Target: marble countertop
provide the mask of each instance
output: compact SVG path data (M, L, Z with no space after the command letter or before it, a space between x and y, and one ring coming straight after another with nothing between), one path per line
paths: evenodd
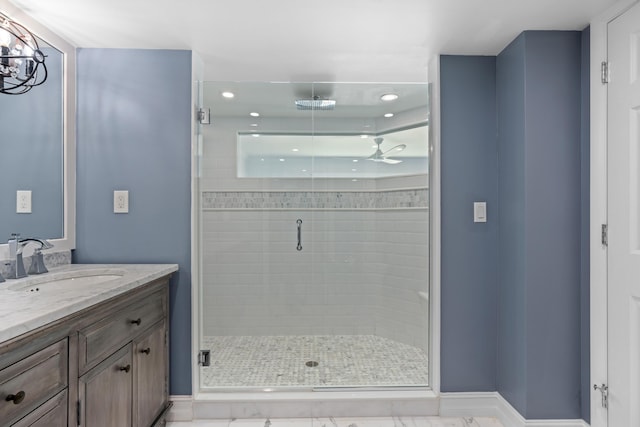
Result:
M0 343L11 339L126 292L178 270L178 265L174 264L71 264L61 267L51 268L47 274L29 276L22 279L8 280L0 284Z

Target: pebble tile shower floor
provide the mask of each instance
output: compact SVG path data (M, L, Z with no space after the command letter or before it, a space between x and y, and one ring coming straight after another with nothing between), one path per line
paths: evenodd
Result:
M206 336L203 340L203 349L211 349L211 365L202 368L201 379L204 387L211 388L313 387L388 386L426 386L428 382L428 360L425 352L415 347L372 335L341 335L331 336L320 335L316 336Z

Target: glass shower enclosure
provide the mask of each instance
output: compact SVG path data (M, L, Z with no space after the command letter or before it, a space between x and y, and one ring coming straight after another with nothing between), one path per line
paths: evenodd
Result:
M199 155L199 275L200 387L201 391L367 389L428 386L429 324L429 111L428 84L288 83L204 82L202 106L210 113L210 124L201 124L202 146Z

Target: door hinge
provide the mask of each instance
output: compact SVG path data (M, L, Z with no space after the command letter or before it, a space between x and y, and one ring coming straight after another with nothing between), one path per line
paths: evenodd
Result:
M609 83L609 69L608 62L604 61L601 64L601 80L602 84L606 84Z
M200 350L198 356L198 364L204 366L210 366L210 350Z
M79 401L77 401L77 425L80 426L81 424L81 402Z
M603 383L600 387L596 384L594 384L593 387L594 390L599 390L601 393L601 404L604 409L608 409L608 386L604 384Z
M210 115L211 113L209 108L199 108L197 111L197 119L200 124L211 124L211 119Z
M606 224L602 224L601 229L601 242L603 246L608 246L608 225Z

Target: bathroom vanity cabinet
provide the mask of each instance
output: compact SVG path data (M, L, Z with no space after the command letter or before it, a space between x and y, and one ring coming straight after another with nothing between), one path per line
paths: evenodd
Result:
M139 285L132 289L4 342L0 343L0 426L45 426L49 427L82 426L145 427L164 424L163 417L168 407L168 275Z

